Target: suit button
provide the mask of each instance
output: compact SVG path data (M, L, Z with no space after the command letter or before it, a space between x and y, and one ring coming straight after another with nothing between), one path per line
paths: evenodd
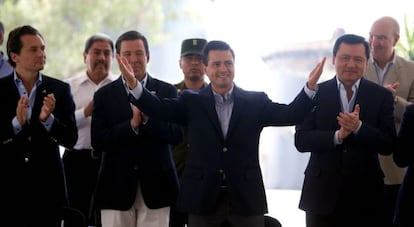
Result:
M228 151L227 147L225 147L221 150L224 152L227 152Z
M223 169L220 169L219 171L222 177L222 180L225 180L226 179L226 175Z
M29 140L27 141L31 141L32 139L30 135L27 139Z
M348 151L345 149L341 150L345 153Z

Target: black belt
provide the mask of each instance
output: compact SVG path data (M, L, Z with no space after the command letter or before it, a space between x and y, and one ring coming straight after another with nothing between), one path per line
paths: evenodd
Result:
M66 152L74 154L80 154L78 155L85 154L91 155L90 156L94 159L99 159L101 155L101 154L97 152L93 149L66 149L65 153Z
M90 149L65 149L69 152L75 152L86 153L90 153L94 150Z

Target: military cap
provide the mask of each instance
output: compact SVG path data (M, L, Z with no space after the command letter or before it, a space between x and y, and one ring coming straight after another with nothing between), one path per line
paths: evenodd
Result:
M202 52L203 48L207 42L207 40L206 39L198 38L193 38L191 39L186 39L182 41L181 50L181 57L184 56L193 54L202 55L203 55Z

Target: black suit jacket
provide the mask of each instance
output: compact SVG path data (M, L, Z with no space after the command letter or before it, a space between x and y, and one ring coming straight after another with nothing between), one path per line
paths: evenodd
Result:
M399 167L407 167L403 182L400 188L400 191L398 197L395 215L395 222L401 226L414 226L414 221L412 215L412 210L414 206L414 149L413 145L414 133L414 104L406 106L402 121L400 129L398 136L398 148L394 153L393 159Z
M311 99L302 90L291 104L287 105L272 102L265 93L246 91L236 86L233 88L234 105L226 138L224 138L215 108L215 101L210 84L198 93L185 91L176 99L158 99L145 89L141 97L136 104L151 116L177 122L187 126L190 148L181 182L181 186L177 205L177 209L184 212L194 214L208 214L215 209L216 203L224 176L228 187L232 212L239 215L256 215L267 213L267 205L261 170L259 164L259 140L262 129L266 126L285 126L300 123L313 106Z
M144 201L148 208L154 209L169 206L175 201L178 191L178 180L172 158L170 144L177 144L182 140L183 132L181 127L151 117L146 124L139 126L138 136L132 129L130 123L132 116L131 105L121 77L98 90L94 96L94 107L91 125L91 142L94 149L102 153L102 160L98 180L96 198L96 207L103 209L126 210L132 207L137 191L138 184L140 184ZM159 97L177 97L177 92L174 86L148 76L146 87Z
M1 204L6 208L6 213L1 212L10 219L14 213L18 215L18 219L13 221L14 225L19 225L16 221L21 220L32 221L26 215L46 214L56 212L58 208L66 204L65 183L59 148L59 144L66 147L71 147L77 142L77 129L74 115L75 107L69 85L62 81L43 75L42 83L37 87L36 96L30 120L16 136L13 131L12 121L16 114L16 108L20 95L14 81L14 73L0 80L0 97L2 104L0 115L0 178L2 182L0 197ZM39 120L40 111L43 104L43 97L52 92L56 99L55 109L53 115L55 119L50 132L46 130Z
M377 209L380 205L384 175L379 165L378 154L389 155L395 143L396 135L393 112L394 106L392 93L384 88L365 79L361 79L359 88L356 95L355 103L360 105L359 119L363 122L357 135L352 134L344 140L341 145L334 145L334 132L340 128L336 118L341 110L341 103L336 78L320 83L316 97L317 106L303 123L296 127L295 140L295 145L299 152L311 152L310 159L305 171L305 176L300 203L300 208L313 214L326 214L332 212L335 208L340 209L346 206L356 212L364 212Z

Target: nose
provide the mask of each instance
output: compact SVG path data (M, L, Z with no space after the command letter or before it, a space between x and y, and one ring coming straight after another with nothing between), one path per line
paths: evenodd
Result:
M106 53L102 52L98 55L98 59L103 60L106 58L105 54Z
M37 56L41 57L45 57L46 55L46 51L41 49L40 48L37 52Z

